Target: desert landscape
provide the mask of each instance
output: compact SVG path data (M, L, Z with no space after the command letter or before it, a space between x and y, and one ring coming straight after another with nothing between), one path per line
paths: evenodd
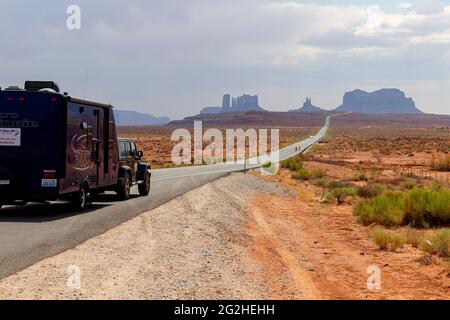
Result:
M257 170L248 175L237 173L205 185L125 223L72 249L38 263L0 281L2 298L39 299L152 299L156 298L179 299L379 299L447 299L450 295L449 231L450 213L449 169L450 129L442 124L448 119L436 116L436 121L416 125L403 116L390 117L393 124L380 120L381 116L345 115L334 119L326 138L307 153L282 162L279 174L264 177ZM120 128L120 135L135 138L150 160L158 167L170 167L171 133L177 126ZM280 126L281 145L285 145L306 137L318 129L307 125L309 114L303 114L301 127ZM80 266L83 276L82 290L69 289L65 284L65 268L69 263ZM379 286L371 287L370 276L374 269L381 273Z
M299 219L304 223L317 219L334 229L329 232L339 232L339 236L351 243L357 229L358 238L371 248L370 254L392 260L398 267L397 272L406 272L402 267L406 259L411 268L411 276L422 274L432 274L439 282L440 295L433 297L442 297L449 293L450 266L447 261L449 254L450 232L448 228L450 219L450 116L412 115L371 115L349 114L335 117L325 139L306 154L284 162L280 174L265 179L296 189L302 195L288 201L275 197L267 203L255 200L256 206L266 207L275 202L267 211L287 217L292 214L294 220ZM157 155L151 155L159 166L168 166L169 156L172 145L168 136L174 127L141 128L138 134L130 135L142 143L144 150L151 154L160 149ZM321 117L317 114L297 114L301 127L292 127L292 119L272 117L271 121L280 124L281 146L306 137L318 128L305 126ZM208 124L232 124L238 128L236 117L227 115L223 118L215 116L216 121ZM121 128L121 134L128 135L130 128ZM177 125L188 124L192 118L177 123ZM196 119L208 120L209 116L197 116ZM432 297L422 292L417 297ZM251 112L245 116L255 118L255 113ZM268 121L262 121L264 125L273 125ZM301 235L295 238L291 241L300 241ZM344 227L348 223L355 227ZM333 212L332 216L322 213ZM278 218L270 215L269 220ZM260 120L266 116L259 114ZM304 208L299 211L293 208ZM243 123L247 123L244 115ZM421 290L426 288L425 283ZM382 296L387 298L395 296Z

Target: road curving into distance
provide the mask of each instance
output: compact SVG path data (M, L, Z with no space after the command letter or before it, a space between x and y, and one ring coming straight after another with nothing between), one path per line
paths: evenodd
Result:
M158 181L211 174L223 174L243 171L246 169L254 169L259 168L270 162L277 163L303 153L324 138L329 128L331 116L327 116L324 126L319 131L317 134L306 139L290 145L264 157L259 157L248 159L246 163L226 163L207 165L194 166L186 167L152 170L152 181Z
M139 197L136 186L132 191L132 199L124 202L116 201L116 195L108 193L95 198L87 211L80 214L71 211L66 203L56 202L49 204L30 204L23 207L14 207L6 206L0 209L0 278L3 278L45 258L50 257L74 247L86 240L101 234L134 217L143 212L153 209L185 193L232 172L239 172L244 170L244 164L219 164L215 165L153 170L151 190L149 197ZM330 116L328 116L324 126L316 135L282 149L272 155L272 161L276 162L275 158L279 155L279 162L304 152L324 138L330 124ZM255 164L247 164L247 169L259 168L268 162L267 158L257 158Z

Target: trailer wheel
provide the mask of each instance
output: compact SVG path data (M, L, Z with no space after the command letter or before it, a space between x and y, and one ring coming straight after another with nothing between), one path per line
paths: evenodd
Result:
M88 187L84 184L80 189L80 191L74 194L73 194L71 202L73 208L77 211L83 211L86 209L87 201Z
M147 172L144 177L144 181L143 183L138 185L139 194L142 196L146 196L148 195L150 191L151 181L150 174Z
M129 173L126 173L124 177L124 180L123 185L119 186L118 189L118 194L120 199L124 201L129 199L130 198L131 184L131 177Z

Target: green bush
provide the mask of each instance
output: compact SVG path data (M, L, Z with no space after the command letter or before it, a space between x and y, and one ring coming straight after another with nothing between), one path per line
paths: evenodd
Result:
M355 189L353 188L348 188L344 187L342 188L335 188L331 190L332 197L333 196L336 200L338 205L343 204L347 197L355 195Z
M371 195L375 194L381 190L372 190L366 186L358 189L357 195L363 198L356 203L354 207L354 212L358 216L359 222L365 225L369 225L373 223L377 223L388 226L410 224L417 227L427 227L431 224L436 225L442 224L450 222L450 189L445 189L433 190L421 188L415 188L407 192L397 191L386 191L382 194L371 197Z
M267 169L272 167L272 162L269 162L265 163L262 167L263 169Z
M307 181L311 179L312 177L312 172L309 171L305 169L301 169L292 175L292 178L299 180L303 180Z
M380 249L384 250L388 250L395 251L402 247L406 242L406 238L402 236L395 233L391 232L381 229L376 229L373 233L373 239L375 243Z
M291 158L281 162L282 169L283 167L292 171L298 171L304 168L301 161L299 157L294 157L292 158Z
M420 244L420 249L424 251L432 254L436 254L442 257L449 257L450 255L449 249L450 245L450 229L443 229L434 235L422 241L421 246Z
M450 221L450 190L441 189L431 193L428 205L428 209L431 215L439 220L444 223Z
M357 194L359 197L366 198L373 198L382 194L386 188L381 184L377 183L372 183L374 184L369 184L365 186L362 186L357 189Z
M343 188L345 187L344 183L340 181L334 180L332 181L330 181L328 185L328 188L332 190L332 189Z
M352 180L356 182L361 181L367 181L369 180L366 174L362 173L357 173L359 174L355 174L352 178Z
M402 224L404 220L404 196L402 193L389 191L382 195L377 196L371 199L362 199L355 204L354 211L358 217L358 221L364 225L369 225L373 223L376 223L387 226L397 226Z
M405 212L410 219L413 225L423 227L427 226L426 216L428 212L428 208L430 204L431 196L431 191L427 189L415 188L407 193L405 200Z

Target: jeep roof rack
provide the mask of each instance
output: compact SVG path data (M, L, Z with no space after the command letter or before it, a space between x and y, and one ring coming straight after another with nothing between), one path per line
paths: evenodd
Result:
M57 83L53 81L26 81L25 84L25 90L35 92L39 91L43 89L49 89L53 90L58 93L60 92L60 89Z

